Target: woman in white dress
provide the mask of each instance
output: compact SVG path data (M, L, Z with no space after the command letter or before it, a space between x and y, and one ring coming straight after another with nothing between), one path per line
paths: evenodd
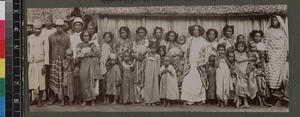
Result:
M207 47L208 43L207 42L202 36L205 32L204 28L198 25L194 25L189 27L189 33L193 36L191 36L187 39L188 45L189 43L188 58L188 62L190 67L189 71L185 77L184 77L182 85L182 90L181 99L184 100L184 106L187 104L191 105L195 103L196 102L201 102L203 103L206 99L206 92L207 82L206 77L204 72L204 68L205 64L207 61L206 52L207 54Z

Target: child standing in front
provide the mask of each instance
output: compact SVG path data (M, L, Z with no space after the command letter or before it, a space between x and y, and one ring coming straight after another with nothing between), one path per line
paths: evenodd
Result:
M75 68L73 56L73 51L71 49L67 49L65 53L66 53L66 59L63 60L63 71L64 75L63 86L63 91L64 97L67 97L68 99L69 106L70 105L72 105L72 101L74 100L74 70ZM62 105L64 105L65 100L62 100Z
M229 66L231 77L234 90L232 91L230 91L230 97L229 99L233 100L233 103L235 103L237 108L239 107L240 103L238 99L237 93L236 92L236 88L237 76L235 66L235 56L233 51L228 51L227 54L227 58L229 62Z
M123 59L122 64L122 79L120 95L120 103L125 104L129 103L134 104L135 102L134 82L135 79L133 77L134 64L133 63L131 54L128 49L127 51L123 52L122 59Z
M206 73L208 80L209 84L208 87L206 94L207 99L207 103L212 104L210 105L214 105L216 101L216 73L215 60L216 56L214 55L210 55L208 59L208 64L206 69Z
M248 108L249 106L247 99L248 94L249 96L248 83L248 77L246 75L246 71L248 63L251 59L248 58L247 55L246 51L247 47L245 42L244 42L241 41L236 43L235 47L237 50L238 51L234 51L235 59L235 65L237 73L238 73L237 76L236 91L239 97L239 100L244 101L244 105L240 106L243 108Z
M121 82L121 70L117 62L119 57L115 54L111 54L108 59L109 65L106 66L108 67L107 70L108 70L107 73L106 96L107 94L106 100L107 102L105 103L109 103L109 96L113 96L114 97L113 104L117 104L118 97L120 93L119 94Z
M232 81L230 72L228 64L228 60L226 58L226 46L223 44L218 44L217 48L218 54L218 55L216 58L216 93L219 103L218 101L218 106L223 107L225 106L223 105L227 105L228 98L230 97L230 91L233 90Z
M177 79L176 76L177 78L176 72L174 68L170 63L170 57L166 56L165 58L164 56L164 64L160 69L161 80L160 85L160 98L164 99L163 100L163 106L170 106L170 100L175 100L179 99L179 95Z
M158 46L157 44L152 42L152 43L149 44L150 52L149 51L146 55L145 62L146 60L145 72L144 89L144 93L146 104L149 106L155 106L155 103L160 101L159 97L159 93L158 78L160 71L160 57L158 53L157 55L157 50Z

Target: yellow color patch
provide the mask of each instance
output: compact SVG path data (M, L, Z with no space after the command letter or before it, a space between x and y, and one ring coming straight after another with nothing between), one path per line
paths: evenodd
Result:
M5 59L0 59L0 78L5 78Z

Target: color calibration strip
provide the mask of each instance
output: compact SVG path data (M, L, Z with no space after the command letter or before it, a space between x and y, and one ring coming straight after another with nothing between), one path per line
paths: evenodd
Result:
M5 1L0 1L0 117L5 117Z

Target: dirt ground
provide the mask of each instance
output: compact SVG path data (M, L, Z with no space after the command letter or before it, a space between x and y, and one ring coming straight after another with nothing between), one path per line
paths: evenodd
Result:
M48 106L45 101L42 107L38 107L35 105L30 106L30 112L289 112L289 108L287 107L274 107L276 106L270 107L262 107L254 105L250 105L250 108L240 108L238 109L232 106L223 107L219 107L211 105L206 104L204 105L195 105L187 106L185 107L179 104L172 104L171 106L167 107L162 107L161 105L151 106L145 106L141 104L129 105L123 105L119 104L115 105L111 104L106 104L106 105L98 103L94 108L89 105L82 107L80 105L76 105L70 106L69 105L61 106L59 104Z

